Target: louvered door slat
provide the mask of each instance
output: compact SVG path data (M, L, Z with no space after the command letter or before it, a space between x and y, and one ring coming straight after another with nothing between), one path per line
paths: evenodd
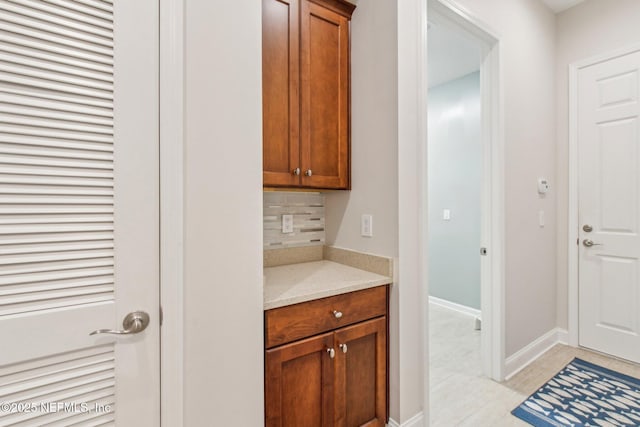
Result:
M50 215L27 216L13 215L4 215L0 216L0 225L8 224L12 225L25 224L36 224L59 223L105 223L112 222L112 215L85 215L81 216L77 215L58 215L52 214Z
M79 123L96 125L97 133L105 133L109 134L114 122L111 118L98 117L85 114L78 114L41 108L36 108L12 104L5 102L0 109L0 114L8 114L4 119L16 124L20 123L10 118L12 117L37 118L43 118L54 124L54 126L43 124L38 126L57 128L66 122L75 124ZM56 127L56 120L60 123ZM62 129L69 128L63 125ZM88 133L92 131L89 127ZM76 126L73 130L78 130Z
M66 68L70 72L76 74L80 74L80 69L97 72L93 76L110 81L114 81L109 76L110 69L108 65L103 65L101 60L95 61L79 59L62 53L63 52L54 53L36 48L34 43L31 43L32 46L18 45L10 43L6 41L0 41L0 47L6 58L15 58L13 62L18 61L29 61L29 59L37 61L49 61L46 67L57 64L65 66L71 66Z
M88 57L93 58L96 62L109 64L112 60L113 53L111 48L94 44L89 41L82 39L73 39L46 31L46 28L41 29L37 26L33 27L3 20L0 23L0 31L11 33L20 34L19 38L12 35L3 35L0 40L20 44L24 43L29 46L33 46L42 45L42 49L49 50L52 52L68 52L69 56L80 57ZM3 16L10 16L10 14L3 12ZM77 50L72 53L71 49Z
M108 275L98 276L92 277L83 277L79 279L71 279L56 281L50 281L42 283L33 283L26 285L6 285L0 288L0 296L8 296L17 295L21 293L29 294L54 290L80 288L91 286L98 286L108 284L112 284L112 280Z
M83 350L65 355L65 360L57 356L4 368L3 373L0 377L0 398L4 402L63 402L72 404L76 402L80 403L100 399L113 399L115 380L114 370L115 358L112 345L105 347L99 347L94 352ZM17 412L0 412L0 426L11 425L29 420L38 419L39 425L75 415L56 412L49 413L38 411L28 414Z
M94 49L89 46L84 47L92 49L77 49L75 44L63 38L55 37L29 29L23 29L23 31L13 32L20 29L0 22L0 29L4 31L0 35L0 43L4 46L8 46L7 52L16 52L26 55L33 51L33 56L52 59L52 62L66 63L66 60L71 61L77 60L81 61L80 68L96 69L108 72L108 67L113 65L113 58L108 50L98 49Z
M0 150L5 153L13 155L26 156L61 158L72 159L97 160L101 161L112 162L113 160L113 155L111 152L103 151L93 151L77 149L70 149L54 147L48 147L42 148L38 146L26 146L19 144L4 144L0 143Z
M105 265L92 268L85 268L77 270L70 269L58 271L50 271L43 273L36 273L28 275L12 276L0 277L0 286L7 285L14 285L16 286L23 285L23 289L28 293L29 289L26 285L37 283L43 283L47 282L52 283L56 281L73 279L76 278L88 278L94 276L98 276L113 275L113 267L107 264Z
M114 366L113 360L94 367L80 367L73 370L55 374L33 380L29 380L16 384L11 384L0 391L5 402L14 402L24 400L38 401L36 399L47 397L51 397L52 394L70 390L76 387L81 387L92 383L105 381L112 377L112 373Z
M78 4L78 8L83 5L89 8L97 11L106 12L109 20L113 20L113 2L106 0L44 0L49 3L59 5L57 6L72 8L68 3Z
M95 118L104 120L109 119L111 121L101 124L109 125L113 125L113 112L111 108L102 108L70 102L57 101L53 102L46 99L36 97L32 94L27 95L17 94L3 93L1 98L3 102L13 107L29 107L36 108L43 111L60 112L75 113L79 115L76 118L83 120ZM61 118L59 117L51 117L54 118Z
M112 98L110 93L113 89L110 85L100 82L68 76L59 73L49 72L45 72L35 69L30 69L26 67L19 67L4 63L0 68L0 81L17 85L28 86L40 89L48 89L63 93L73 94L110 100Z
M18 49L12 49L8 50L4 50L0 57L0 61L12 64L15 67L22 67L33 70L44 70L57 73L57 75L79 76L85 79L91 79L104 82L113 83L113 78L107 71L103 72L95 71L81 67L77 62L66 65L64 58L58 58L52 57L41 59L34 55L28 55L29 52L22 51ZM55 79L59 81L66 81L64 80ZM11 69L6 70L11 71Z
M18 4L10 0L6 0L3 6L3 19L16 25L43 30L50 33L66 37L70 39L80 40L101 46L113 48L112 30L107 30L77 21L60 17L61 16L50 13L45 13L37 9L28 8Z
M74 206L68 206L62 205L58 206L50 205L45 206L31 205L22 205L17 204L13 205L0 206L0 215L39 214L70 214L93 213L113 213L113 206L92 206L88 205ZM0 245L4 243L0 241Z
M113 30L113 23L109 14L103 14L103 17L98 17L93 13L86 13L93 11L89 8L85 8L78 13L78 7L73 8L69 8L74 3L57 4L63 7L57 7L45 1L39 0L9 0L13 3L25 6L30 8L39 10L52 15L70 19L78 23L83 23L102 28L108 30L102 35L110 38Z
M50 86L46 89L40 89L30 86L24 86L17 85L0 80L0 94L12 94L24 96L32 98L32 102L38 102L42 100L46 100L61 101L55 105L61 108L69 104L73 104L84 107L96 107L106 111L106 113L109 117L113 117L113 98L101 99L53 91Z
M53 138L73 140L85 142L92 142L108 144L113 144L113 137L110 135L106 135L83 133L54 129L41 128L33 127L17 126L11 123L2 122L4 117L0 116L0 134L6 133L11 134L15 134L25 136L30 136L36 138L40 137L47 138Z
M112 231L102 232L88 232L73 233L55 233L47 234L43 233L33 234L11 234L3 236L0 240L2 243L0 247L6 247L7 245L30 244L60 243L65 242L83 242L97 240L108 240L112 241L113 237Z
M61 7L70 10L79 12L85 15L97 17L113 23L112 8L98 2L85 2L81 0L77 0L73 1L69 0L43 0L43 2Z
M0 140L5 142L8 144L26 145L36 147L46 147L68 149L76 151L91 151L111 153L113 152L113 148L110 143L106 143L83 141L64 140L59 138L55 139L48 137L30 136L2 133L0 131Z

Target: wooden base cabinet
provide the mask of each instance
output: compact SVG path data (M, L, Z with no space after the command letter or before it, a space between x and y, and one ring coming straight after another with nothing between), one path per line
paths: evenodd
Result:
M388 378L387 371L387 286L374 290L379 294L384 293L385 308L382 314L373 307L369 313L361 312L357 317L375 317L306 338L267 349L265 357L265 425L271 427L325 427L329 426L346 427L366 426L370 427L385 426L388 419L387 412ZM319 303L330 307L340 307L366 297L371 297L371 290L367 290L283 308L265 312L265 321L268 337L271 325L287 318L294 333L297 325L308 324L309 319L296 319L288 316L296 310L304 312L305 304L311 304L310 313ZM335 318L336 309L327 311L327 316ZM276 310L284 310L286 315L282 316ZM317 325L323 325L322 319L318 319Z
M345 427L359 426L378 427L384 427L387 421L386 410L386 318L379 318L335 331L334 343L338 349L335 360L335 378L334 382L335 398L335 425Z

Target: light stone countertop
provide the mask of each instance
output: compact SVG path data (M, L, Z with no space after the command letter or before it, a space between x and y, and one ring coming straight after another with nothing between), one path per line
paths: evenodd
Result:
M264 310L276 308L312 300L365 289L392 283L392 278L333 262L325 260L264 268Z

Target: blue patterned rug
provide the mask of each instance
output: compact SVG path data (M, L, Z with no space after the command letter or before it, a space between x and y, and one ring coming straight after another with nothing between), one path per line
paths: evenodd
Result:
M543 427L564 427L568 426L605 427L640 426L640 380L590 363L576 358L513 411L512 414L534 426Z

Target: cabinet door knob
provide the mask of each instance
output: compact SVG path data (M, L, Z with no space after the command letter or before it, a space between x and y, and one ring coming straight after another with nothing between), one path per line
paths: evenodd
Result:
M340 344L339 347L342 351L343 353L347 353L348 349L347 345L345 342L344 344Z
M334 310L333 313L336 319L340 319L343 315L344 314L340 311Z
M335 358L335 349L333 348L327 348L327 350L326 350L329 355L331 359Z
M305 172L305 175L309 177L313 176L311 175L313 174L311 169L307 169Z
M300 175L301 171L301 170L298 166L298 168L292 170L292 174L298 176Z

